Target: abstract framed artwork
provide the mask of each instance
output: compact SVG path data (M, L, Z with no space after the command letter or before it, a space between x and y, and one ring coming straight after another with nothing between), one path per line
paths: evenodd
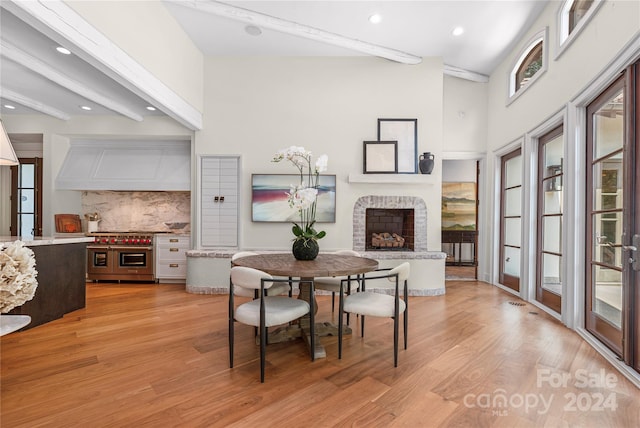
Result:
M363 141L363 173L367 174L394 173L398 173L398 158L397 141Z
M287 195L292 185L299 185L300 174L252 174L251 186L252 204L252 222L294 222L300 220L298 211L290 207L287 201ZM336 215L336 175L320 175L316 211L316 221L320 223L335 223Z
M397 149L398 153L398 173L409 173L414 174L418 172L417 135L417 119L378 119L378 140L393 141L397 141L398 145Z

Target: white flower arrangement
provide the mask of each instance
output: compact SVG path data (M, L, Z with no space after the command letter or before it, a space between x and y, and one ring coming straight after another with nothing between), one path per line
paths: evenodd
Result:
M38 283L36 279L37 273L35 266L35 257L32 250L24 246L24 242L18 240L9 244L5 247L0 243L0 313L6 313L32 299L35 294Z
M271 162L279 162L283 160L288 160L300 171L300 181L299 185L291 185L290 193L287 193L288 201L290 207L296 209L300 215L300 224L294 223L292 230L295 236L294 240L302 240L306 241L310 239L315 240L323 238L326 234L323 230L319 232L314 229L319 180L319 173L327 171L328 159L328 155L323 155L319 157L312 168L312 151L306 151L304 147L292 146L286 149L283 149L277 152Z

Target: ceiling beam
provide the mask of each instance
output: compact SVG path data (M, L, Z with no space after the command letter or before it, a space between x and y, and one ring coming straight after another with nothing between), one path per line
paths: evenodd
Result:
M67 47L73 47L74 53L130 91L159 109L179 123L191 130L201 130L203 125L202 113L186 101L149 71L62 1L58 0L36 1L4 0L2 6L27 23L55 40L62 39Z
M14 102L31 109L58 119L66 121L70 119L70 115L65 112L19 93L3 87L0 90L0 97Z
M384 58L401 63L413 65L422 63L422 58L412 54L357 40L292 21L277 18L269 15L211 0L194 0L188 1L168 0L178 5L214 15L223 17L264 28L329 44L370 55Z
M77 94L82 97L106 108L138 122L143 121L143 116L133 111L120 103L97 92L78 81L69 77L47 64L5 40L1 40L0 43L2 56L15 62L44 77L66 89Z

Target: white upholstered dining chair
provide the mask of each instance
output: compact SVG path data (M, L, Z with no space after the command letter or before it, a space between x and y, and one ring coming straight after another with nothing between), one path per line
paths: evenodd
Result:
M344 290L348 285L349 280L342 280L341 284L339 308L339 325L343 325L343 316L344 312L360 315L361 331L361 337L364 337L364 325L366 316L370 316L390 318L394 319L394 367L397 367L398 355L399 315L403 314L404 349L407 349L408 307L408 280L410 273L410 265L407 261L392 269L382 269L363 275L360 290L345 297ZM366 291L366 285L367 281L385 278L395 284L394 296L386 294L384 289L373 291ZM342 330L341 327L338 331L338 359L342 358ZM399 297L401 289L404 299ZM399 284L403 284L402 290Z
M318 277L314 279L315 281L315 290L321 290L330 291L332 296L332 313L335 308L335 294L340 292L341 281L344 279L348 279L351 277ZM353 276L356 281L348 281L349 287L345 290L349 295L351 291L359 289L360 286L359 277ZM331 254L354 256L359 257L361 256L358 252L351 250L339 250Z
M267 336L267 328L288 323L309 313L310 320L310 338L311 360L315 361L315 350L314 314L315 310L313 300L309 302L285 296L269 296L264 292L279 282L285 282L289 283L290 279L277 279L262 271L246 267L231 267L231 280L229 294L229 346L230 368L233 368L235 322L257 327L260 341L260 382L264 383ZM236 285L251 290L258 290L258 298L242 303L236 307L234 301L234 289ZM310 285L311 294L313 295L313 281L306 280Z
M267 290L267 295L278 295L288 293L289 297L293 296L292 295L292 291L291 282L279 282L274 284L269 288ZM257 290L252 289L248 289L236 285L234 288L235 296L244 297L257 298ZM241 251L233 254L231 258L232 266L234 261L242 257L258 255L258 253L249 251Z

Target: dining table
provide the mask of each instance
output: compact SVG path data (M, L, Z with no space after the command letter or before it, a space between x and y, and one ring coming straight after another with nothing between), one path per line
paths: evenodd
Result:
M232 262L232 266L241 266L257 269L276 277L300 278L298 298L310 302L313 298L316 312L318 307L310 286L312 279L322 277L345 277L352 276L355 280L358 275L378 269L378 262L373 259L348 255L321 253L313 260L298 260L290 253L268 253L238 258ZM293 340L301 336L310 347L309 314L300 319L298 323L283 327L269 333L268 343L275 343ZM325 348L317 338L330 335L337 336L338 328L343 328L343 334L351 334L351 329L347 326L336 326L330 322L315 322L314 327L316 337L314 353L316 358L326 358Z

